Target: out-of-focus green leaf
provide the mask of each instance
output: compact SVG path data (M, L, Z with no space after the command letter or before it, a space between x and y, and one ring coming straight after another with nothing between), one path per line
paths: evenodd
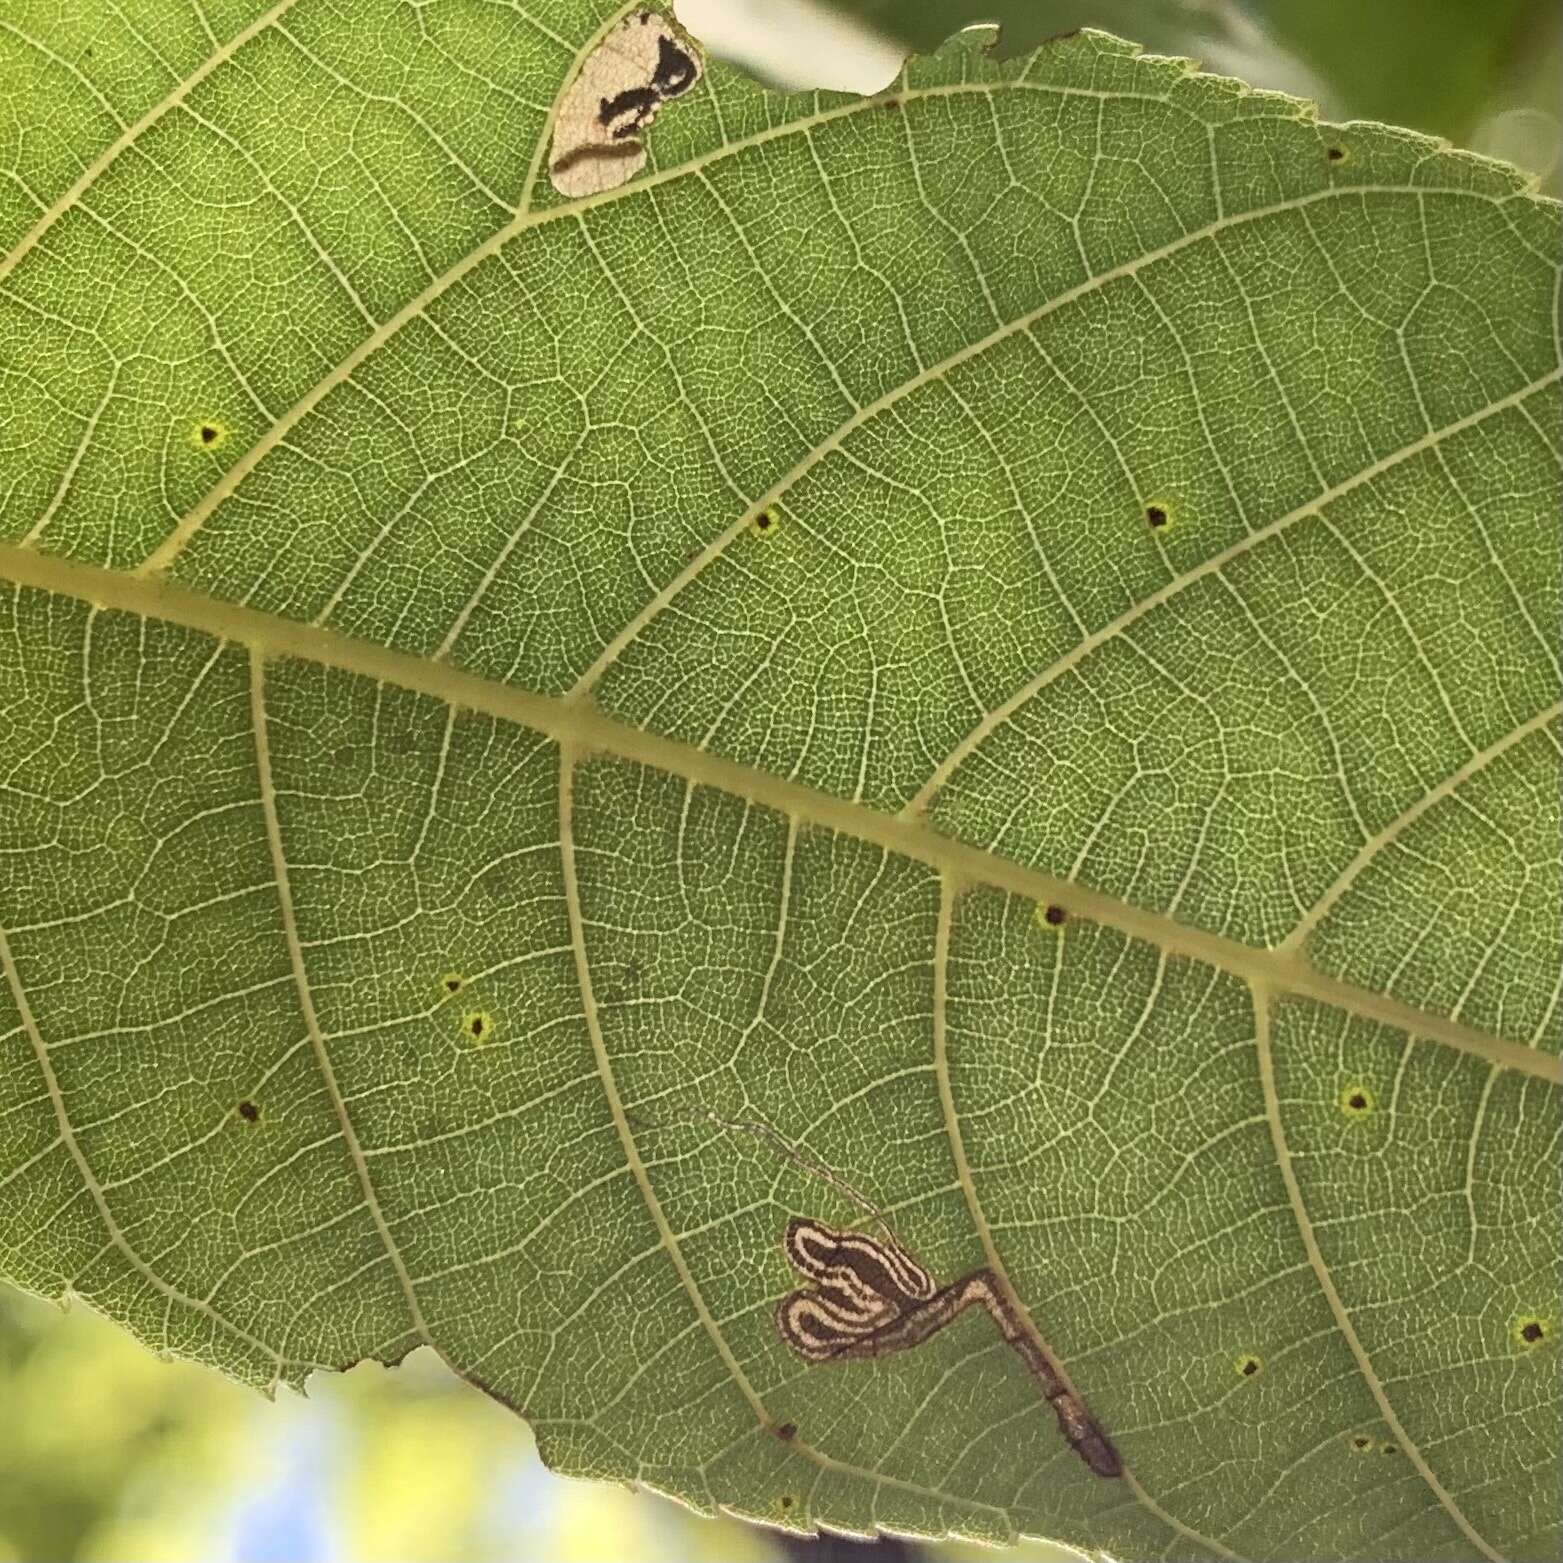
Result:
M1314 68L1328 88L1330 109L1356 117L1386 120L1457 139L1464 138L1490 108L1518 54L1544 29L1557 26L1557 8L1546 0L1379 0L1365 6L1355 0L1257 0L1252 9L1264 28Z
M1202 4L1191 6L1187 0L819 0L824 6L848 13L866 25L922 53L931 52L956 31L982 23L995 23L1000 30L993 51L1003 58L1029 52L1045 41L1087 27L1135 39L1148 49L1183 54L1200 26L1209 24L1211 7Z
M533 1424L550 1463L782 1524L989 1537L1035 1532L1136 1557L1542 1558L1557 1548L1558 455L1557 214L1511 171L1382 127L1320 128L1300 107L1085 34L1007 64L957 43L874 100L775 95L717 66L654 123L645 175L575 202L554 195L544 166L551 104L622 11L290 1L205 12L140 3L33 10L0 28L4 101L23 105L0 216L0 437L7 452L0 572L0 1267L32 1291L83 1294L151 1342L264 1385L426 1343ZM1094 1476L1064 1444L1033 1381L981 1311L879 1360L807 1364L777 1336L788 1217L864 1223L854 1185L942 1284L976 1272L1047 1341L1125 1456L1123 1478Z
M236 1387L186 1364L170 1368L83 1308L62 1319L56 1310L7 1291L0 1305L0 1563L28 1563L81 1558L210 1556L215 1535L214 1522L225 1484L241 1461L237 1407L247 1402Z
M1294 59L1311 71L1310 87L1332 115L1385 121L1456 139L1464 139L1509 91L1509 82L1527 55L1557 36L1560 15L1551 0L1264 0L897 0L820 0L915 49L928 50L957 29L990 20L1000 26L999 53L1027 52L1047 37L1086 26L1138 39L1146 48L1218 63L1237 41L1258 86L1292 87L1295 81ZM1262 37L1274 54L1270 70L1253 42Z

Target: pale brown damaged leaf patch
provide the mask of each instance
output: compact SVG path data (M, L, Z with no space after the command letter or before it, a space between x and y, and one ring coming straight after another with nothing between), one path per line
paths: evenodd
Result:
M701 76L697 50L665 17L645 9L630 14L602 40L561 96L556 119L549 163L550 178L557 192L571 198L596 194L622 184L643 168L648 157L641 133L654 121L663 103L688 91Z

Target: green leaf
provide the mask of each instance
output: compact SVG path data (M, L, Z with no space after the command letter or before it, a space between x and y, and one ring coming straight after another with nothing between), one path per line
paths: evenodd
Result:
M0 299L4 502L0 556L0 1272L36 1293L83 1296L152 1343L264 1386L424 1343L532 1421L549 1463L789 1526L1059 1538L1126 1557L1545 1558L1557 1548L1558 1122L1558 214L1509 170L1379 126L1319 127L1302 107L1087 34L1002 63L968 41L919 62L880 100L774 95L715 63L647 129L644 173L575 202L551 189L550 108L623 13L460 4L30 7L0 25L0 87L12 110ZM877 1360L805 1363L777 1334L789 1217L875 1231L870 1203L939 1287L986 1267L1027 1351L1043 1340L1124 1458L1122 1479L1087 1470L984 1308Z
M1515 65L1557 30L1557 10L1536 0L1467 0L1430 7L1415 0L1386 0L1367 8L1346 0L1263 0L1260 16L1267 31L1284 41L1317 69L1350 114L1404 122L1427 132L1464 138L1504 95Z

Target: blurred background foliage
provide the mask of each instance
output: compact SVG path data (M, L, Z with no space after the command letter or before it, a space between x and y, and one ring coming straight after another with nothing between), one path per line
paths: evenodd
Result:
M1051 36L1089 25L1135 40L1152 52L1192 57L1210 69L1313 100L1329 120L1376 119L1412 128L1518 164L1557 192L1560 132L1558 83L1563 65L1563 11L1554 0L827 0L832 11L868 24L904 47L927 51L955 29L983 21L1000 24L999 53L1025 52ZM787 35L820 0L677 0L677 12L700 37L709 17L733 31L735 44L770 34L774 47L754 56L773 75L804 86L806 75L787 68L794 57L817 69L817 52L787 48Z
M664 1499L615 1486L565 1480L543 1469L525 1423L455 1378L429 1350L418 1350L394 1371L367 1362L344 1374L315 1374L305 1398L283 1390L274 1402L191 1363L161 1361L115 1325L79 1304L65 1313L46 1302L0 1287L0 1563L495 1563L534 1559L565 1563L786 1563L800 1554L777 1534L728 1519L705 1520ZM838 1550L886 1563L909 1557L976 1563L994 1554L975 1547L910 1548L898 1543L869 1548L838 1542ZM1060 1563L1077 1555L1037 1543L1007 1556L1030 1563ZM803 1544L822 1563L830 1550Z
M703 1520L655 1496L556 1478L542 1468L525 1425L461 1383L426 1351L392 1371L368 1364L343 1375L316 1375L306 1399L285 1392L274 1404L191 1364L165 1364L87 1308L59 1309L0 1287L0 1563L457 1563L538 1558L570 1563L777 1563L810 1555L804 1545L728 1520ZM1409 126L1515 162L1558 189L1557 83L1563 64L1563 10L1551 0L1059 0L837 0L902 45L926 48L969 21L1000 20L1005 51L1027 49L1056 32L1093 24L1264 86L1312 97L1331 119L1377 118ZM776 79L875 90L894 71L894 51L882 41L837 30L827 44L812 43L809 0L682 0L679 16L712 46ZM993 1555L975 1548L822 1543L812 1555L974 1560ZM1035 1543L1008 1557L1047 1563L1075 1555Z

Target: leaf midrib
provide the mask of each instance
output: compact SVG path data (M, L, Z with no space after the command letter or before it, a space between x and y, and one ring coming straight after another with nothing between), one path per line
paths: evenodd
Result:
M1112 635L1197 578L1205 576L1334 497L1351 490L1401 460L1525 398L1559 378L1561 371L1553 370L1445 428L1430 431L1409 448L1394 452L1290 513L1253 532L1191 572L1179 572L1151 597L1090 636L1014 693L968 732L902 811L898 821L909 828L887 842L884 817L864 808L739 766L710 783L818 824L826 824L915 857L953 876L956 883L985 883L1036 899L1066 891L1087 916L1172 952L1204 960L1249 982L1262 982L1272 989L1313 997L1356 1015L1406 1029L1493 1062L1556 1081L1563 1078L1563 1066L1520 1044L1507 1041L1321 975L1294 953L1316 918L1311 911L1277 951L1263 951L1193 929L1128 904L949 841L923 828L920 817L937 788L972 751L1025 701ZM516 216L467 253L374 330L266 430L181 519L152 553L135 568L135 578L153 587L217 507L242 484L243 480L332 389L348 380L356 368L408 324L426 314L428 307L470 270L524 230L559 219L582 218L592 208L634 198L652 187L692 175L701 177L708 166L758 144L807 132L817 125L871 108L876 100L863 97L724 143L699 157L669 167L630 184L539 211L523 206ZM397 670L369 675L540 729L561 742L566 735L561 724L569 724L579 742L637 759L696 781L710 764L726 765L695 747L659 739L589 711L583 703L592 684L657 613L728 547L747 522L747 511L715 538L618 633L566 697L585 727L577 732L564 704L541 696L520 698L543 701L543 708L530 714L525 708L497 711L470 687L444 692L427 684L419 660L320 630L315 632L338 643L337 650L353 645L373 660L377 653L396 660ZM1026 328L1044 316L1122 276L1132 276L1151 263L1248 221L1332 199L1377 194L1451 195L1503 204L1499 198L1462 189L1433 186L1336 186L1229 216L1182 234L1162 246L1087 278L963 347L855 411L835 434L816 445L762 496L763 503L780 496L814 465L839 446L852 430L927 381L946 377L951 369ZM1001 88L1108 99L1170 101L1170 95L1107 91L1031 82L1022 77L990 82L963 82L906 90L903 72L902 99L975 93L988 94ZM200 69L137 124L149 123L188 96L188 90L245 42L281 16L294 1L284 0L215 53ZM260 649L273 642L284 621L235 607L239 620L254 619L247 632L216 625L207 631ZM87 173L10 255L0 258L0 279L42 233L92 182ZM209 617L202 605L223 615L222 605L172 587L170 600L181 600L191 619L178 613L154 614L197 628ZM318 646L286 649L283 653L352 670L363 664L327 654ZM1462 772L1481 765L1515 741L1519 733L1512 733L1462 767ZM1397 820L1364 847L1365 852L1392 838L1402 822ZM458 673L458 683L489 691L501 686ZM1521 733L1551 718L1556 706L1533 715L1520 728ZM95 590L84 583L80 588L58 587L67 594L95 600ZM114 158L107 153L89 170L95 178ZM861 816L857 823L834 819L843 807ZM666 746L661 760L646 752L646 745ZM121 151L135 139L129 131L114 146ZM756 787L798 796L763 797ZM608 725L602 734L591 731L599 721ZM1255 959L1269 962L1264 968L1254 969ZM25 541L34 541L40 528L35 527ZM977 861L951 862L964 855ZM51 514L61 497L58 493L50 507ZM630 734L635 752L625 746ZM870 818L879 823L873 829L866 825ZM1364 865L1354 859L1353 872ZM546 143L547 126L538 146Z
M780 813L923 862L963 889L984 886L1034 901L1062 903L1072 916L1100 923L1154 947L1225 970L1246 983L1320 1002L1355 1017L1389 1026L1552 1084L1563 1084L1563 1059L1319 972L1296 952L1257 948L939 834L924 820L897 817L614 719L586 701L566 702L320 627L219 600L160 578L135 576L9 544L0 544L0 580L183 627L248 649L266 659L289 657L361 676L528 728L586 755L599 751L717 789Z
M1225 961L1208 950L1179 950L1240 975L1254 991L1263 1065L1268 1067L1266 978L1243 966L1266 957L1278 973L1286 963L1275 956L1211 936L952 842L926 829L616 722L582 703L566 704L368 643L205 597L162 581L149 581L0 544L0 578L93 604L95 609L136 613L248 648L262 799L294 972L312 1047L374 1225L409 1304L414 1332L438 1351L383 1213L316 1020L292 917L280 827L269 794L263 671L266 661L293 656L387 683L542 731L560 747L561 827L574 948L601 1081L632 1172L666 1251L707 1335L764 1432L772 1423L682 1258L678 1239L662 1212L623 1110L595 1016L574 875L569 803L576 764L593 751L604 751L746 796L750 801L920 859L941 875L939 967L947 958L950 919L958 889L977 881L1037 898L1057 892L1102 903L1097 920L1141 939L1143 918L1165 925L1156 943L1167 952L1190 940L1226 947ZM115 1247L169 1301L194 1308L283 1367L285 1359L203 1303L161 1280L127 1242L80 1150L6 939L0 929L0 966L19 1004L67 1147ZM1315 1244L1293 1177L1286 1182L1308 1253L1371 1392L1438 1502L1483 1556L1501 1562L1501 1556L1474 1529L1406 1436L1347 1320ZM964 1156L943 1060L936 1057L942 1104L961 1185L992 1267L1008 1287L1006 1266L993 1243ZM817 1466L1008 1517L1008 1511L852 1465L794 1440L794 1451ZM1177 1533L1231 1560L1239 1556L1168 1513L1128 1470L1124 1474L1137 1503ZM1434 1037L1504 1065L1488 1051L1516 1047L1457 1026L1463 1040ZM1290 1167L1270 1086L1266 1103L1284 1176ZM1510 1065L1551 1079L1557 1071L1533 1067L1546 1061L1527 1054ZM973 876L964 860L973 855L990 865L987 876ZM1011 869L1026 884L1006 885Z

